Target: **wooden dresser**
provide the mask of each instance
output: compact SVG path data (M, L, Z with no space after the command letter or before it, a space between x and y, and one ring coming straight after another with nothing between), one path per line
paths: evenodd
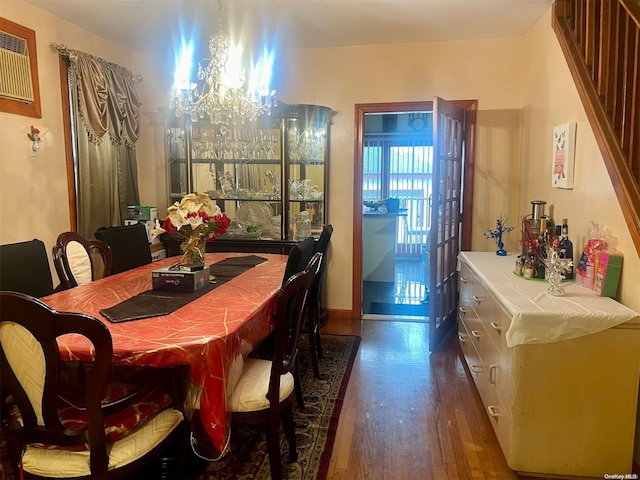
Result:
M516 256L498 257L492 252L464 252L459 255L460 273L459 341L466 362L509 466L520 473L533 475L581 476L603 478L605 474L631 473L640 373L640 315L609 298L602 298L572 283L565 284L565 297L552 297L546 294L547 282L539 280L526 280L513 274Z

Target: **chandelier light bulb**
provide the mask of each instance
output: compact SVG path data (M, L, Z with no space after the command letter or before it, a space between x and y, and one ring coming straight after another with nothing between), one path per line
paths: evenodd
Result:
M189 115L193 122L209 117L211 123L232 124L243 123L256 120L259 116L271 114L271 107L276 107L275 91L269 88L273 60L272 55L267 55L251 72L249 84L245 87L246 77L242 59L242 45L233 43L227 34L222 33L221 22L221 1L219 1L218 15L220 28L219 33L210 35L208 44L210 57L199 64L196 84L191 83L188 77L191 69L191 57L193 50L191 44L183 46L183 56L178 60L174 81L175 85L170 100L170 107L175 110L176 116Z

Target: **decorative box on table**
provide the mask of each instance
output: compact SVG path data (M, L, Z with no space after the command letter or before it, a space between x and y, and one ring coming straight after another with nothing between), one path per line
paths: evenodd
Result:
M188 268L178 266L174 267L166 267L152 271L152 284L153 290L162 290L188 292L194 292L206 286L209 282L210 271L208 265L201 269L193 271Z

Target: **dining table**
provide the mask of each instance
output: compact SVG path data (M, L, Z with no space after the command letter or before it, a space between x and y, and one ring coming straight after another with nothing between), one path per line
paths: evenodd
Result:
M273 330L273 313L277 296L280 290L287 261L287 255L228 253L206 253L205 265L214 265L219 262L240 261L252 256L261 262L169 313L114 323L102 313L154 292L152 286L152 271L176 264L176 257L161 260L44 297L40 299L55 310L87 314L100 320L110 329L113 345L113 363L131 366L162 367L189 365L189 388L197 392L197 403L190 406L197 410L202 428L217 451L224 456L230 437L230 415L227 411L227 402L242 371L244 358ZM89 341L78 335L67 335L58 339L62 359L66 361L92 361L94 351Z

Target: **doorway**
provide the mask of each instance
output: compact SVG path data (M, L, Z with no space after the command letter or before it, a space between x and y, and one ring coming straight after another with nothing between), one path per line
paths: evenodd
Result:
M428 314L428 289L427 244L430 221L429 201L432 189L433 159L433 112L417 112L365 113L364 123L362 193L363 206L363 232L362 313L366 316L410 317L417 321L426 321ZM381 202L390 198L388 205Z
M433 102L428 102L411 102L356 105L355 158L354 179L354 246L352 315L356 318L368 318L368 314L363 311L363 256L365 246L363 232L363 214L368 210L363 202L370 189L365 180L365 174L370 175L368 162L365 158L366 132L366 119L377 115L382 118L383 131L398 127L399 116L403 115L409 119L418 119L409 128L415 132L422 128L429 119L428 113L433 111ZM460 248L464 250L471 249L471 218L473 191L473 160L475 152L475 116L477 100L450 102L464 111L466 130L462 189L464 193L461 205ZM406 215L397 225L401 226L396 232L397 241L394 246L401 254L418 255L413 258L422 265L419 271L414 268L408 270L424 278L430 270L428 265L429 247L425 252L423 245L429 245L427 233L430 220L428 216L429 205L423 209L420 219L417 213L421 211L419 204L411 205L409 197L405 209L411 207L415 216ZM418 294L407 303L415 303L429 298L429 292L418 290ZM389 190L377 189L383 197L392 193L400 194L401 187L393 191L393 182L389 182ZM402 235L409 235L410 230L415 237L415 241L401 240ZM427 175L431 168L431 160L427 160L428 168L421 173ZM389 318L396 319L399 315L392 314ZM391 115L396 116L395 120L388 120ZM429 282L425 280L420 284L425 285ZM425 321L426 317L416 317ZM424 298L416 298L423 294ZM416 249L420 248L419 256ZM426 129L432 131L429 125Z

